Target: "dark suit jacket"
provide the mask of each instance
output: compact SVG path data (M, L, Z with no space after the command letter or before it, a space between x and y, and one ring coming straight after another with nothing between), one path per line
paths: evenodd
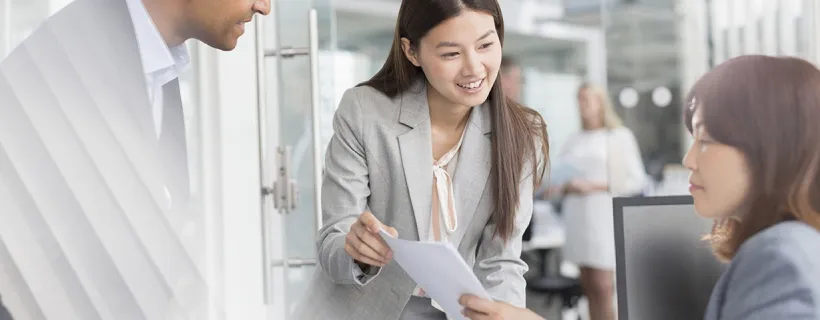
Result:
M0 228L0 291L12 315L19 319L165 319L175 313L195 314L207 293L203 279L174 229L183 219L184 201L176 201L168 208L165 188L179 200L181 181L173 173L188 169L184 164L166 162L168 150L161 148L155 135L138 47L131 19L124 0L77 0L47 20L0 64Z

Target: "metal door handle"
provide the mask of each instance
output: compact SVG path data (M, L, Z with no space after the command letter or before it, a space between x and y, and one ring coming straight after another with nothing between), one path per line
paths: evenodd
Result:
M318 231L322 224L321 209L321 203L322 163L322 152L320 128L321 117L319 108L320 102L319 65L318 24L318 14L316 8L309 10L308 16L309 24L309 46L306 48L297 48L287 47L276 50L260 50L259 56L263 58L266 57L276 57L289 58L306 55L309 57L310 62L311 122L311 131L313 152L314 202L314 211L316 222L315 229ZM272 192L274 188L271 187L267 189L263 188L263 195ZM288 203L283 203L286 207Z
M309 48L301 48L285 47L278 50L265 50L265 57L271 57L280 56L284 58L290 58L295 56L306 55L310 55Z
M314 193L314 209L316 225L315 230L317 236L322 224L321 190L323 169L322 162L322 151L320 129L320 102L319 63L318 24L318 16L316 8L309 11L309 43L311 86L311 104L313 149Z
M290 153L290 146L278 147L277 154L279 167L276 174L276 180L272 182L267 181L271 176L267 171L269 164L267 157L267 103L265 97L265 57L274 57L289 58L308 54L310 61L311 111L312 123L311 129L313 145L314 199L316 224L314 230L318 235L318 230L322 223L321 218L321 206L322 154L320 130L320 116L319 105L320 101L319 84L318 14L316 9L310 9L308 14L309 28L309 48L281 48L277 50L264 50L263 25L261 19L256 19L256 59L258 84L257 93L258 112L259 116L260 152L260 172L262 185L261 190L263 201L262 205L264 278L265 284L265 303L269 305L272 301L272 284L270 248L270 221L265 199L266 196L272 196L274 208L285 214L295 210L299 197L298 182L291 178ZM309 261L296 259L295 261Z
M263 278L263 298L265 304L271 304L273 300L273 285L272 270L267 266L271 258L270 255L271 249L270 238L271 236L269 210L267 206L266 196L270 195L273 191L273 188L267 186L271 185L267 180L270 176L267 169L269 166L267 152L267 102L265 98L266 83L264 61L265 56L264 49L264 27L262 19L254 19L255 30L257 95L258 131L259 135L260 179L262 186L261 209L262 238Z
M309 259L293 258L289 258L291 259L271 261L270 268L277 267L297 267L310 266L314 266L318 264L317 259Z

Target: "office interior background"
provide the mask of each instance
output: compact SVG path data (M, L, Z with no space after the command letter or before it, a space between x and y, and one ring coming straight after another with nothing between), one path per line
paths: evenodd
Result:
M256 28L249 28L233 52L219 52L193 40L188 45L194 61L181 80L188 134L193 194L203 211L176 230L211 287L206 305L212 319L287 319L295 306L302 301L307 282L316 265L315 235L320 222L319 199L323 154L332 133L331 119L343 92L374 74L385 60L391 41L400 0L272 0L272 14L256 21ZM506 26L504 54L517 60L523 71L523 103L539 111L547 121L553 160L567 137L581 129L575 93L584 80L607 87L617 112L637 137L647 174L652 180L644 195L687 195L687 173L679 163L690 141L681 119L682 94L708 69L734 56L753 53L798 56L817 63L820 59L819 1L809 0L501 0ZM40 23L72 0L0 0L0 59L15 49ZM533 294L528 300L537 305L539 297Z

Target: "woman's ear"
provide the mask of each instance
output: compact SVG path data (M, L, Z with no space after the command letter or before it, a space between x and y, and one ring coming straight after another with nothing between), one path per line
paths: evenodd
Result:
M406 38L401 38L401 43L402 49L406 57L411 63L417 67L420 67L420 64L416 55L416 51L415 50L408 39Z

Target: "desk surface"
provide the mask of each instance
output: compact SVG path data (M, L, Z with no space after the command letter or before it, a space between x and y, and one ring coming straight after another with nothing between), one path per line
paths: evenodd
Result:
M566 239L565 234L565 230L561 225L554 224L543 226L539 226L534 231L530 241L525 241L522 246L522 250L526 251L542 249L552 249L562 247L565 243Z

